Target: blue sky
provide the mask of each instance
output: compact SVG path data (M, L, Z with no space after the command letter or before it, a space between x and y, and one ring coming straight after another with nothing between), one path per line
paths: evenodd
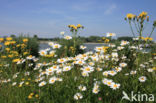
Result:
M143 11L149 12L148 13L150 17L150 21L145 30L144 34L148 34L148 33L151 29L153 21L156 20L156 0L0 0L0 36L10 35L11 34L15 34L17 35L21 33L27 34L31 35L36 34L40 37L56 37L60 36L60 31L65 31L66 35L70 35L69 30L67 27L68 24L80 24L84 25L85 29L81 31L81 36L85 36L96 35L101 36L108 32L112 32L116 33L118 37L121 36L132 36L130 29L128 24L124 19L127 13L131 13L138 14ZM153 36L156 40L156 30L153 35Z

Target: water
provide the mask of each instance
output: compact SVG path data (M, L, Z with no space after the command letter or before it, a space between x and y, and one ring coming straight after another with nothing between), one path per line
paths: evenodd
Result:
M94 51L95 47L100 46L106 46L106 44L102 43L84 43L84 46L88 47L86 49L86 51ZM48 48L52 48L47 44L49 43L40 43L39 46L39 50L43 50ZM150 52L150 49L148 48L146 48L141 51L145 52ZM1 52L4 48L4 46L1 42L0 45L2 45L2 50L0 50Z
M95 47L100 46L106 46L106 44L102 43L84 43L84 46L88 47L86 49L86 51L94 51ZM40 43L39 48L39 50L43 50L48 48L52 48L47 44L49 43ZM147 48L145 48L140 51L144 52L150 52L151 49Z
M84 46L88 47L86 49L86 51L93 51L95 47L100 46L105 46L107 44L101 43L84 43ZM39 48L41 50L46 49L51 47L46 43L40 43Z
M92 51L96 48L94 47L102 46L106 46L106 44L102 43L84 43L84 46L88 47L86 49L86 51Z

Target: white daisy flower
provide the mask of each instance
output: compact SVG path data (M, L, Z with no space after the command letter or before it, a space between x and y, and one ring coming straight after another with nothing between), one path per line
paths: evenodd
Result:
M112 70L113 71L109 71L108 74L112 76L116 75L118 73L116 71Z
M102 83L106 85L108 80L109 79L104 78L102 81Z
M116 72L119 72L123 69L121 67L115 67Z
M52 47L55 43L53 42L49 42L48 45Z
M53 49L58 49L62 46L59 44L54 44L53 47Z
M71 36L65 36L64 39L69 40L73 39L72 38Z
M114 83L112 83L110 87L111 88L114 90L118 89L120 86L120 84Z
M130 74L132 75L136 74L137 71L131 71Z
M90 66L85 66L87 67L82 68L83 71L89 73L93 72L94 70L94 68Z
M14 86L18 83L16 82L14 82L13 81L12 86Z
M85 77L89 76L89 73L84 71L81 73L83 77Z
M118 57L118 53L114 52L111 54L113 58L117 58Z
M147 69L148 72L152 72L155 71L151 68Z
M66 33L63 31L59 33L62 35L64 35Z
M104 76L108 76L109 72L108 71L104 71L103 74Z
M113 80L107 80L107 84L105 85L110 86L111 86L113 82L111 81Z
M139 77L139 80L140 82L144 82L148 79L144 76L140 76L142 77Z
M86 89L86 86L81 85L77 87L79 88L78 89L82 91L86 91L87 87Z
M101 90L99 90L99 86L98 83L94 83L94 86L92 91L95 95L96 94Z
M84 96L80 93L76 93L74 96L74 99L77 100L84 98L82 97Z
M80 48L81 49L83 50L87 48L86 46L81 45Z
M121 41L121 44L119 45L123 46L129 44L129 42L127 41Z
M50 84L54 84L56 80L56 77L51 77L49 80L49 82Z
M114 33L106 33L106 37L112 37L117 35Z
M128 65L125 63L120 63L120 65L119 63L120 67L126 67Z
M43 56L47 55L47 51L43 50L40 50L39 53L42 57Z
M65 66L64 68L63 66L63 71L70 71L71 70L71 66Z
M45 83L47 82L43 81L39 83L39 87L41 87L47 84Z

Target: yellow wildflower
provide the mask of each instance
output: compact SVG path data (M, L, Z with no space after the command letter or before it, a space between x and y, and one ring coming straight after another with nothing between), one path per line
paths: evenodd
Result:
M154 70L156 70L156 67L151 68Z
M5 48L6 51L10 51L10 48Z
M22 84L19 84L19 87L22 87Z
M127 15L128 20L129 19L134 19L132 18L136 17L136 15L130 13L128 14Z
M29 85L29 82L24 83L27 85Z
M139 37L140 39L145 40L145 38L143 37Z
M7 41L11 41L13 39L11 37L7 37L6 39Z
M30 95L27 97L30 99L33 97Z
M151 41L154 39L150 37L147 39Z
M28 53L29 52L24 52L23 55L27 55Z
M16 47L19 47L20 45L21 44L17 44Z
M10 43L11 42L7 41L3 44L7 46L8 45L10 45Z
M5 56L1 56L1 58L5 59L7 57Z
M28 78L28 80L31 80L31 78Z
M9 58L12 58L14 56L12 55L8 55Z
M23 39L24 44L25 43L28 42L28 39Z
M37 98L40 96L37 94L34 96Z
M144 12L144 11L138 15L140 16L138 17L146 17L147 16L147 12Z
M0 64L0 68L1 67L4 65Z
M0 38L0 42L3 42L4 38Z
M111 40L107 39L103 42L107 43Z
M23 78L20 80L24 81L26 79Z
M145 41L149 40L152 41L154 39L150 37L148 37L144 38Z
M15 44L17 42L15 41L10 41L11 44Z
M25 44L21 44L21 48L25 48L27 46Z
M35 93L30 93L31 96L35 95L33 94Z
M79 24L78 23L77 28L81 28L82 26L83 25Z
M73 26L73 29L77 30L77 27L75 26Z
M16 62L15 63L20 61L20 59L13 59L12 62Z

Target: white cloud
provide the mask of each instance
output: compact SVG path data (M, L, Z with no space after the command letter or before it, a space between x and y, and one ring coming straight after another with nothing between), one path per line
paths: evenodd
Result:
M79 0L82 1L78 3L74 3L71 7L72 10L77 11L84 12L94 9L96 4L96 1L92 0L94 1L90 0Z
M117 8L116 4L112 4L105 10L104 14L107 15L111 14L114 10L115 9Z

